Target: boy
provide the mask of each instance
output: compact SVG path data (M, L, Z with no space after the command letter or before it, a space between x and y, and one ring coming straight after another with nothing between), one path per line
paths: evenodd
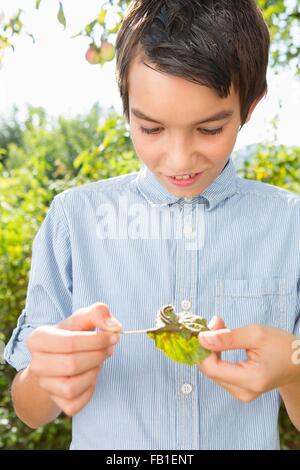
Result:
M279 404L282 398L294 425L300 430L300 362L295 354L300 333L299 278L300 267L299 232L300 197L274 186L238 178L230 157L240 128L249 120L255 107L267 91L266 76L270 34L253 0L224 1L204 0L136 0L130 4L117 38L117 79L134 146L144 164L141 171L67 190L55 197L33 244L32 266L26 304L6 351L6 360L19 371L13 383L12 396L17 415L31 427L36 428L54 419L62 411L73 417L73 439L70 449L279 449L277 425ZM146 335L120 335L117 317L126 330L152 327L157 308L171 302L177 311L190 310L211 320L211 332L199 335L199 342L214 352L202 363L193 368L171 361L156 348Z

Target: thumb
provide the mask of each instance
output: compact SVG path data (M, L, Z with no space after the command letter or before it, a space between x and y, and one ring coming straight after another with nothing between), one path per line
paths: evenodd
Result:
M225 328L225 323L223 319L217 316L213 316L208 325L208 327L210 330L214 330L223 329Z
M213 316L208 325L208 328L212 331L226 328L225 323L223 319L217 316ZM216 361L216 359L221 359L221 352L215 352L215 354L210 356L210 361Z
M65 320L59 323L58 327L62 329L68 330L79 331L91 331L97 328L101 329L115 332L119 332L122 328L121 323L116 320L111 314L108 306L103 303L98 302L87 307L80 309Z
M213 351L220 351L242 349L256 349L259 345L259 334L257 334L257 329L256 325L250 325L248 326L234 329L234 330L227 329L223 329L212 331L207 332L207 331L199 333L198 337L200 342L202 346L209 349Z

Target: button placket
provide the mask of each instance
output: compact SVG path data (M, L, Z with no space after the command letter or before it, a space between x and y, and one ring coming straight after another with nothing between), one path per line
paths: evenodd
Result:
M175 273L176 271L175 296L175 307L177 311L193 312L193 308L196 304L197 288L197 263L198 251L189 249L191 236L185 236L185 227L189 226L193 228L192 231L196 231L195 225L196 221L195 208L194 204L187 204L186 200L181 206L178 223L182 228L182 235L178 241L177 245L176 262ZM178 419L178 449L189 449L193 450L198 448L200 439L199 434L199 411L198 402L199 398L196 393L197 376L198 370L194 367L183 366L178 369L177 381L179 396Z
M185 237L183 237L187 239L191 238L190 236L194 233L193 214L193 206L190 202L189 204L183 204L183 233Z

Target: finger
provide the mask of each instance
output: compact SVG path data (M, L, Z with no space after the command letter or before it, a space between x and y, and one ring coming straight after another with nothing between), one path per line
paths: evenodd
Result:
M84 393L77 398L73 400L70 400L59 397L54 395L51 397L53 400L57 405L65 414L69 416L73 416L79 412L90 400L91 399L95 389L95 385L93 385L87 389Z
M216 330L225 328L225 323L223 319L217 316L214 316L210 321L208 325L208 328L213 331ZM216 355L220 360L221 356L221 353L219 352L215 352L212 354L216 354Z
M37 351L41 352L58 353L69 353L82 351L90 351L104 349L116 343L120 340L120 334L113 333L108 331L102 331L99 333L92 331L71 331L62 329L55 327L46 326L44 327L40 327L28 337L27 342L28 347L31 352Z
M256 366L253 361L244 361L233 363L235 362L226 362L221 359L214 353L209 356L201 363L197 365L200 371L204 373L207 377L217 382L222 382L227 384L236 386L246 390L249 389L249 383L251 383L251 376L254 380L257 374L257 370L253 370L258 367L258 363Z
M207 371L209 372L210 369L217 366L221 361L217 353L213 353L206 359L201 364L200 362L197 366L199 371L203 373L205 375L207 375ZM227 383L219 380L213 380L216 384L220 386L233 395L241 394L245 390L241 388ZM205 365L203 365L204 363L205 361ZM207 377L210 378L212 377Z
M232 330L225 329L208 332L199 333L198 337L201 345L206 348L215 352L219 352L227 350L242 349L250 349L249 353L258 349L264 340L266 332L266 328L260 325L250 325L245 327ZM247 389L251 381L251 377L255 379L257 372L258 362L247 360L234 363L221 360L220 354L217 354L217 362L210 361L202 364L205 369L206 375L210 376L213 380L220 381ZM249 355L247 350L248 358Z
M242 388L232 385L222 382L217 381L216 384L220 386L225 390L231 394L234 398L239 400L246 401L245 399L250 397L250 392Z
M82 352L70 354L59 354L35 353L31 363L31 370L33 374L40 376L51 377L74 376L92 369L98 366L114 352L109 348L98 351Z
M247 403L252 401L262 395L262 392L256 392L236 386L225 383L224 382L216 381L215 383L220 386L228 392L236 399Z
M81 395L89 388L94 384L101 369L102 365L78 375L71 377L42 377L39 381L40 387L47 391L50 395L54 395L61 398L68 399L75 399Z
M232 330L228 329L224 329L213 331L208 331L200 332L198 336L202 346L211 350L217 351L221 351L239 349L257 349L263 344L267 331L267 327L260 325L248 325L248 326Z
M105 330L118 331L122 329L121 323L114 319L115 324L113 326L111 323L113 317L107 305L103 303L98 302L88 307L79 310L60 323L59 323L58 327L64 329L75 331L83 330L81 331L93 330L98 327ZM107 324L107 320L109 323Z

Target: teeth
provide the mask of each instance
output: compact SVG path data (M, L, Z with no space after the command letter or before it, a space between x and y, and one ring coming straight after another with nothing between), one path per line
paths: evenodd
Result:
M191 178L195 176L195 174L190 174L192 175L177 176L172 177L177 180L186 180Z

